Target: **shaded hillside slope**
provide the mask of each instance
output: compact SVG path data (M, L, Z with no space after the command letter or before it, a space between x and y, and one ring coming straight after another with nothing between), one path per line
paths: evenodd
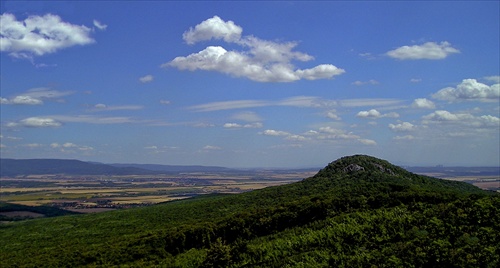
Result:
M188 267L364 267L370 266L413 267L495 267L499 264L500 224L500 198L468 184L445 181L413 174L382 160L367 156L358 155L339 159L331 163L312 177L296 183L235 195L207 196L149 207L88 215L67 216L48 219L40 219L0 226L0 256L6 266L58 267L131 265L137 266Z

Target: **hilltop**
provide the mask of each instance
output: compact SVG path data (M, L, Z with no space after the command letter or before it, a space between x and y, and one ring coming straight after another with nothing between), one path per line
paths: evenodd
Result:
M151 266L174 267L364 267L370 266L417 267L497 267L500 263L500 229L500 196L488 193L466 183L447 181L414 174L383 160L368 156L356 155L333 161L314 176L295 183L234 195L210 195L148 207L89 215L75 215L32 220L0 226L0 256L5 267L24 266Z

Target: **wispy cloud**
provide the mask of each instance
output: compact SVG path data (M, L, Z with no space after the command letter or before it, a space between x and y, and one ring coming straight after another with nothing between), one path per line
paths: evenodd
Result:
M20 94L9 99L5 98L1 98L1 104L29 105L39 105L44 104L44 100L50 100L63 101L61 97L73 94L75 93L72 91L60 91L51 89L49 88L42 87L38 88L34 88Z
M364 81L359 81L359 80L352 83L352 85L358 86L369 85L376 85L380 84L377 80L371 79L372 80Z
M104 117L100 116L80 115L73 116L67 115L53 115L55 116L50 116L52 119L57 120L61 122L68 123L77 123L100 124L114 124L133 123L137 123L138 121L133 119L129 117Z
M94 26L98 28L100 30L106 30L108 26L105 24L104 24L97 20L93 20L93 22Z
M146 75L144 76L139 78L139 81L142 83L148 83L153 81L154 79L155 78L151 75Z
M113 106L109 106L101 103L99 104L94 105L90 111L95 111L93 112L102 111L108 111L127 110L140 110L144 108L143 106L139 105L125 105Z
M285 106L303 108L321 108L344 107L365 107L367 106L378 107L382 106L387 107L402 105L403 101L395 99L355 99L331 100L313 96L295 96L275 101L271 100L240 100L217 102L202 104L189 107L187 108L196 112L207 112L223 110L239 109L274 106Z
M17 122L11 122L6 125L9 127L27 127L34 128L53 127L58 127L62 126L62 123L58 121L53 118L47 117L30 117L21 120Z

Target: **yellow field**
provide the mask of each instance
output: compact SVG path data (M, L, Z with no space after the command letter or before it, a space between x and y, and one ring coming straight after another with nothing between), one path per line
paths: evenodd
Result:
M183 175L174 177L164 176L117 176L109 177L99 176L91 177L87 176L80 178L76 176L66 177L45 175L31 176L10 183L11 187L5 187L3 183L0 188L0 201L9 202L23 205L36 206L49 204L59 206L65 209L87 213L100 212L128 206L147 205L187 198L193 195L215 193L236 193L291 183L311 175L307 173L289 173L275 174L267 172L260 177L265 179L252 179L248 175L232 176L221 174L197 173L186 174L184 180ZM26 187L16 187L11 185L26 185ZM52 186L37 187L37 185L50 185Z

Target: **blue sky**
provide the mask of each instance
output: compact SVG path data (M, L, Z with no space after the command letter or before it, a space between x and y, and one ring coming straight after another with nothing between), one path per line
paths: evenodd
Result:
M1 158L66 158L109 163L137 163L214 165L232 167L320 167L342 156L356 154L369 154L402 165L434 165L499 166L500 108L499 1L441 2L350 1L314 2L226 2L114 1L48 2L1 1L1 107Z

